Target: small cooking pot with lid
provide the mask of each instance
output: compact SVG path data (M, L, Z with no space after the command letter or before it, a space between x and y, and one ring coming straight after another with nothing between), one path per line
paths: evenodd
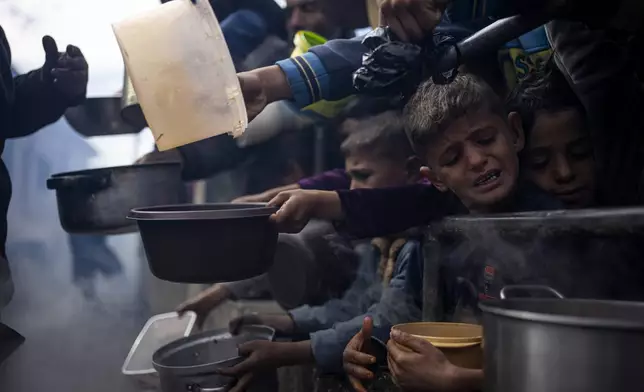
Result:
M152 359L154 367L160 376L162 392L181 392L185 391L198 392L226 392L234 382L233 378L217 374L217 370L234 366L245 359L238 354L238 345L248 342L259 340L273 341L275 332L271 327L250 325L243 327L238 335L232 335L226 330L219 330L209 331L177 340L161 348L154 353Z

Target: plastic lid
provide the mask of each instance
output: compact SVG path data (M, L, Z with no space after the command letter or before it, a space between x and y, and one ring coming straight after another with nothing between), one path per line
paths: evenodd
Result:
M152 360L153 353L160 348L176 340L190 335L194 327L197 317L196 313L192 312L187 312L181 317L175 312L171 312L154 316L148 320L136 339L122 367L122 373L125 375L138 375L151 373L155 373Z

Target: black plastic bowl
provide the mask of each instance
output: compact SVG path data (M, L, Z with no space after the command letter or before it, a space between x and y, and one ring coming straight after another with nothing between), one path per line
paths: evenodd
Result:
M221 203L214 204L161 206L133 209L128 218L137 221L150 268L153 275L163 280L182 283L211 283L243 280L265 273L272 264L278 236L276 228L269 220L270 215L277 210L264 204L241 204Z

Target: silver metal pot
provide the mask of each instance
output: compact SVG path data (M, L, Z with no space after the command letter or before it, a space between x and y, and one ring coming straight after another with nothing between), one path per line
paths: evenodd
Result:
M547 291L561 297L559 293L551 289L538 286L514 286L502 290L500 300L488 300L479 304L483 314L485 365L485 391L494 392L595 392L640 390L644 384L644 303L611 301L539 298L506 298L509 291Z
M162 392L223 392L228 391L234 382L233 378L216 374L217 370L233 366L241 362L244 358L238 355L238 345L247 342L257 340L273 340L275 332L272 328L264 326L244 326L239 335L233 336L226 330L220 330L210 331L177 340L163 347L155 352L152 359L154 367L160 376Z

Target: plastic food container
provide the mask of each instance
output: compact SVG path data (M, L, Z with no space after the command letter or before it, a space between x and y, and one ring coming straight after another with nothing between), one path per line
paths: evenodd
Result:
M471 324L419 322L421 323L412 323L395 325L392 329L398 330L426 340L443 352L449 361L455 365L466 368L477 369L483 368L483 353L482 349L483 339L483 331L481 326Z
M226 133L238 136L246 129L248 121L245 105L233 62L219 25L208 0L175 0L161 5L141 15L113 24L113 30L122 53L126 68L146 120L153 133L158 148L162 151Z
M157 390L160 385L159 376L154 368L152 358L154 353L160 348L176 340L189 336L193 329L198 316L193 312L188 312L181 317L176 313L173 312L154 316L148 320L136 339L122 367L122 374L131 377L138 386L144 390Z

